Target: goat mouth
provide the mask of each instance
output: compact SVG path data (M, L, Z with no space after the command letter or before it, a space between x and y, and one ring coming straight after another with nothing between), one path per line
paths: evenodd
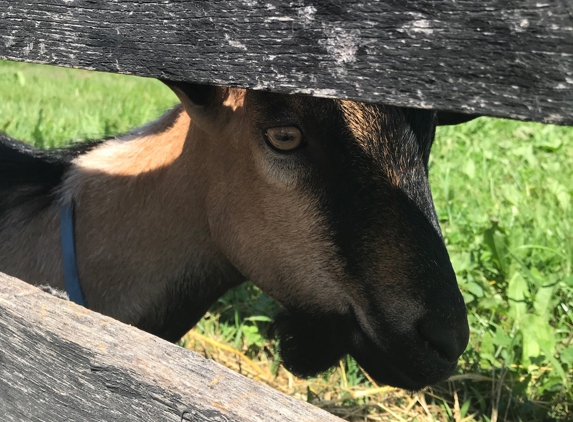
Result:
M450 362L444 359L434 350L429 350L422 344L413 345L408 341L385 341L385 345L378 344L361 328L356 320L348 316L321 316L285 311L275 317L271 334L279 340L279 352L283 365L295 375L304 378L317 375L336 365L341 358L348 354L355 358L358 364L378 383L415 391L448 378L455 369L457 362Z
M357 328L354 334L350 354L357 362L376 382L412 391L416 391L444 380L448 378L455 370L457 366L457 360L453 362L445 359L435 350L429 350L424 346L422 351L416 351L416 346L404 347L404 344L390 345L382 348L375 342L361 329ZM388 351L392 347L392 354Z

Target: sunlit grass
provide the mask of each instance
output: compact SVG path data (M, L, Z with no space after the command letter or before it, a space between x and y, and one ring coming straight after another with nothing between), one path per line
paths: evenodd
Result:
M432 158L432 186L436 204L458 279L467 303L472 331L471 344L464 356L466 370L486 372L496 367L497 382L505 381L498 397L492 399L504 413L507 408L510 419L534 420L545 413L538 401L551 408L549 416L565 418L571 410L573 314L570 310L573 305L573 210L571 204L573 172L573 128L491 119L479 119L460 127L440 129Z
M177 97L161 83L155 80L78 70L0 61L0 90L2 97L0 104L0 130L16 138L28 141L39 147L53 147L71 140L94 139L111 136L128 130L153 119L177 102Z
M572 232L573 128L481 118L462 126L439 128L431 159L431 183L436 206L461 289L467 302L472 333L469 348L463 356L458 373L450 382L416 395L375 385L350 358L322 377L306 381L296 379L280 366L271 342L264 333L277 304L249 283L224 296L180 343L249 376L267 383L280 390L312 402L352 421L407 420L549 420L553 419L570 420L572 414L573 350L573 239ZM176 102L175 96L159 82L147 79L13 63L0 62L0 130L41 147L54 147L66 141L107 137L152 120Z

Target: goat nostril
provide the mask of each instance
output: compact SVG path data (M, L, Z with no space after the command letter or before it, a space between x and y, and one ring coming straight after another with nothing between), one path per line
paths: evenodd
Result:
M426 347L434 349L439 354L441 358L450 362L456 362L459 357L465 348L467 341L460 341L457 330L439 323L438 321L424 320L419 325L419 332L421 336L426 343Z

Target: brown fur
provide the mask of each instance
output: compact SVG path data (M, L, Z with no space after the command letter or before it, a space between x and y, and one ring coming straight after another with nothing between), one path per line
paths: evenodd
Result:
M76 238L79 272L85 296L92 309L136 326L144 316L140 313L166 294L166 285L173 280L186 281L188 275L201 281L205 279L226 280L226 284L215 290L219 293L243 281L236 273L212 276L214 263L226 261L216 244L232 244L233 248L223 252L230 258L249 256L251 261L239 262L238 269L256 267L256 262L274 262L279 258L287 263L279 270L285 274L296 270L289 266L304 268L316 280L316 284L291 285L290 300L297 301L303 296L313 305L337 311L344 304L328 305L317 291L322 279L340 276L341 271L327 258L332 247L326 239L316 235L322 224L310 200L278 183L263 164L252 171L250 161L264 162L249 144L249 131L233 125L227 129L233 134L227 139L212 139L197 126L192 125L187 114L178 106L159 120L135 132L107 142L76 159L61 189L61 201L76 201ZM49 283L60 289L64 289L60 247L58 206L54 206L1 245L12 245L9 251L0 248L0 269L35 284ZM264 268L250 277L265 280L260 286L273 295L273 282L282 275ZM224 104L235 112L241 107L244 91L234 90ZM269 245L264 239L266 231L275 233L277 242ZM278 214L290 215L284 225L272 223ZM36 252L39 259L29 262L30 251ZM292 217L301 223L295 227L287 223ZM198 290L192 285L179 288L188 291ZM240 210L260 209L258 215ZM217 221L221 215L231 215L226 221ZM11 233L3 232L2 238L11 237ZM334 297L343 292L332 291Z

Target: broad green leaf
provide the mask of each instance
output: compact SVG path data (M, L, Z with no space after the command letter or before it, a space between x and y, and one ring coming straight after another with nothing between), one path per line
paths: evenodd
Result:
M571 367L573 366L573 346L570 346L560 351L562 352L559 353L560 360L565 363Z
M567 375L561 364L555 357L551 355L548 358L551 363L552 367L552 369L556 374L560 376L563 382L567 382Z
M543 394L548 391L553 391L557 393L563 390L563 386L562 381L563 381L560 377L556 376L550 376L546 379L544 379L537 391L538 394ZM568 421L571 419L566 419L564 420Z
M506 257L508 253L507 242L507 236L503 232L503 230L499 227L497 222L492 222L492 226L484 231L484 242L489 248L492 255L492 259L502 272L503 274L507 274L506 261Z
M458 274L469 269L471 261L470 262L470 257L468 253L452 253L450 256L450 260L455 271ZM463 283L463 280L460 280L460 283Z
M461 291L464 302L466 305L472 303L475 299L475 297L471 294L462 290L463 291Z
M479 305L481 308L488 309L494 309L502 305L503 301L502 297L498 294L491 295L493 296L486 295L482 298L479 301Z
M520 204L521 200L522 193L518 191L515 185L511 184L505 184L501 186L501 190L504 197L509 203L516 206Z
M248 345L260 345L264 340L262 336L260 334L257 326L255 325L243 325L242 327L242 331L244 335L246 341Z
M550 178L547 181L547 186L549 190L554 194L561 208L566 211L570 208L571 200L571 196L569 193L567 188L561 183L554 179Z
M528 286L526 281L519 272L515 272L509 281L507 290L507 294L509 305L509 314L518 322L526 315L527 307L525 300L526 296L528 293Z
M479 348L480 362L480 366L485 369L498 364L494 356L495 348L493 342L493 338L490 332L486 331L484 335L482 336L481 341Z
M513 136L522 140L526 141L530 139L534 136L536 132L531 126L525 125L520 125L514 130L512 134ZM515 147L515 143L511 143L511 147Z
M460 412L460 416L462 419L465 418L471 404L471 400L469 399L465 401L461 407Z
M535 281L536 285L542 286L545 284L547 284L545 278L536 267L532 267L531 269L530 267L530 274ZM515 249L519 249L521 248L517 248Z
M536 147L546 149L552 152L556 151L561 147L563 143L561 139L556 137L551 138L545 137L542 138L535 141L535 145Z
M556 285L553 285L539 288L535 296L534 304L534 308L538 316L544 319L542 320L548 321L551 315L553 301L554 303L553 296Z
M21 87L24 87L26 83L26 79L22 71L17 71L16 74L18 82Z
M480 298L484 296L484 292L482 287L477 283L472 281L473 282L469 282L464 285L465 289L469 291L473 295L476 297Z
M555 353L555 333L552 327L542 318L533 314L529 314L522 318L520 326L523 336L523 343L522 358L524 365L530 365L531 359L539 356L543 353L545 357L551 359Z
M528 367L531 363L531 359L540 356L541 350L537 341L534 331L531 327L523 327L523 333L522 356L522 362L524 366Z
M538 161L534 153L532 144L523 144L523 145L513 150L512 153L517 156L524 158L527 162L529 166L536 167L538 166Z
M497 346L505 347L507 348L511 345L512 341L512 337L501 329L497 329L493 338L493 343Z
M475 164L473 160L469 159L466 163L465 169L464 171L467 176L471 179L474 179L475 177Z
M482 337L480 345L480 353L493 354L494 350L493 337L489 331L486 331L484 335Z

